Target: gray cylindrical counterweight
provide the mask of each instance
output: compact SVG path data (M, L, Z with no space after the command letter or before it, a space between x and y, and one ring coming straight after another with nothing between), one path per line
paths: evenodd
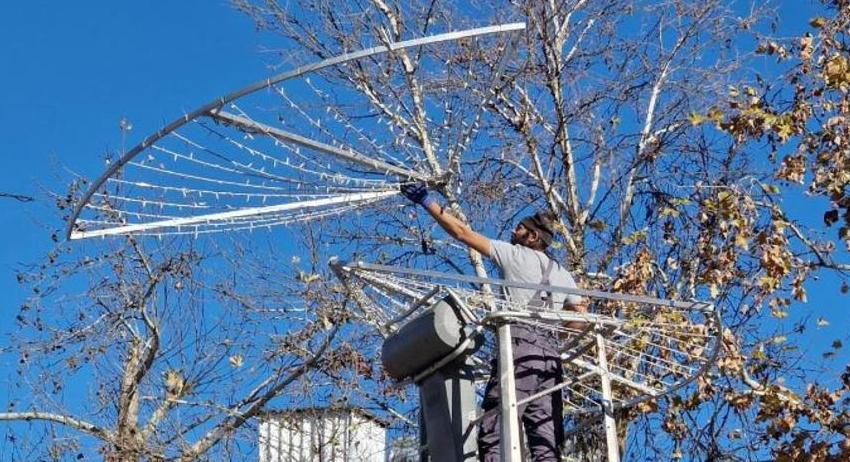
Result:
M382 349L383 366L387 373L396 380L411 377L427 368L448 354L458 346L464 338L463 323L459 318L457 308L451 304L448 298L435 303L429 311L407 323L397 332L385 340Z

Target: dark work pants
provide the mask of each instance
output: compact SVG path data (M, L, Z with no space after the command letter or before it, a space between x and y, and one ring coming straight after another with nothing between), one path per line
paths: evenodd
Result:
M517 394L519 400L556 385L562 381L563 371L557 348L557 341L549 332L536 331L530 327L513 325L511 329L512 333L513 349ZM526 436L533 462L560 461L560 451L563 441L563 405L561 397L561 389L519 407L518 411ZM500 442L500 412L494 412L483 419L480 426L478 436L479 459L486 462L501 461ZM498 362L494 361L482 405L484 412L498 408L500 404L500 390L498 368Z

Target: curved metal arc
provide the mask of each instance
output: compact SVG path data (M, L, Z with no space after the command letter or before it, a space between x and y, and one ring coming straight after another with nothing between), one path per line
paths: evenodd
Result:
M383 45L341 55L305 65L252 84L222 97L220 97L173 121L146 138L116 161L93 183L75 207L70 217L66 232L66 239L70 239L75 224L83 208L88 202L93 194L118 170L140 153L173 131L189 122L241 97L266 88L286 80L346 62L400 49L495 33L525 30L525 23L511 23L445 33Z
M701 368L699 369L687 379L669 388L655 398L664 396L672 393L695 381L699 377L705 374L715 363L722 347L721 337L722 325L719 312L715 311L709 314L713 318L716 325L717 333L713 350L707 358ZM640 397L624 403L621 405L614 405L615 409L622 407L623 408L630 407L654 397Z
M714 348L701 367L688 378L678 383L656 396L641 396L622 403L614 403L613 408L615 409L627 408L648 400L655 399L668 395L684 387L693 382L699 377L705 374L716 362L722 346L720 336L721 330L722 332L720 314L716 311L707 314L713 319L716 325L717 333L715 340Z
M701 367L694 373L686 379L659 393L653 395L647 394L619 403L612 403L613 410L629 408L642 402L662 397L670 394L688 385L707 372L709 368L715 364L721 348L721 342L718 334L715 338L714 348ZM518 405L523 404L544 395L558 391L564 388L568 387L581 380L581 378L571 380L566 380L560 384L531 396L519 402ZM601 409L576 409L569 412L571 414L579 415L594 414L600 414L604 411ZM719 334L721 328L721 322L719 313L713 312L708 314L713 318ZM591 371L582 375L582 377L597 373Z
M127 234L138 231L149 231L161 228L171 228L196 225L215 221L230 220L298 209L306 209L359 201L381 199L396 195L398 191L381 191L369 193L355 193L337 197L259 207L253 207L181 218L174 218L152 222L127 225L89 231L72 231L69 239L79 239L91 237L100 237L118 234Z

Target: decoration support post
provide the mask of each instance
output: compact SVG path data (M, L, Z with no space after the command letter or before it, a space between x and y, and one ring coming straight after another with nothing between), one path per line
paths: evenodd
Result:
M596 336L598 355L598 363L602 392L602 404L604 415L604 425L606 436L608 458L608 462L619 462L620 458L616 422L613 412L613 397L611 385L611 379L607 361L607 354L604 342L604 337L598 325L596 331Z
M500 417L501 433L501 460L505 462L521 462L519 424L513 359L511 329L509 323L502 323L497 330L499 349L500 400L501 410Z

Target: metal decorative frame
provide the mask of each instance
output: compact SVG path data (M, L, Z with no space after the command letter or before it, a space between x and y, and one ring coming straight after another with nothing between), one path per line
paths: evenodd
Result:
M712 304L700 301L677 301L608 292L532 284L363 263L346 264L332 261L332 269L361 308L363 317L386 336L407 319L423 312L434 302L449 294L461 302L470 319L477 320L472 328L494 328L497 333L500 374L502 381L503 461L519 461L519 428L517 406L553 392L565 393L565 414L580 415L601 414L605 425L609 461L619 461L614 411L673 393L693 382L714 364L721 348L721 318ZM532 325L566 336L561 355L567 379L558 386L518 401L515 394L510 336L510 326L519 324ZM537 310L514 304L502 292L503 286L578 295L590 300L592 308L589 313ZM580 322L585 326L578 330L564 327L564 322Z
M66 237L74 239L122 234L189 234L268 227L349 211L394 195L398 184L384 181L388 175L402 180L428 180L425 175L397 160L364 154L350 147L348 140L338 137L329 143L253 120L234 103L263 90L278 93L285 101L289 97L276 85L335 66L345 66L352 62L402 49L525 29L524 23L512 23L446 33L383 45L344 54L299 67L255 83L212 101L166 125L115 160L81 197L70 218ZM208 135L244 155L246 160L235 160L179 132L193 122L200 124ZM157 184L145 179L127 178L127 166L168 179L169 185ZM191 168L176 173L161 163L166 157ZM267 149L249 146L247 140L264 138ZM303 177L311 177L320 186L305 191ZM322 160L300 154L301 148L327 156ZM119 193L106 192L106 182L115 182ZM368 141L370 135L352 130L348 134ZM281 147L288 149L294 159L278 156ZM81 218L85 209L92 209L97 218ZM322 120L311 120L318 131L322 131ZM167 140L177 143L179 149L162 145ZM127 209L115 210L114 202L126 204ZM272 173L271 167L280 168L284 173ZM195 171L212 171L216 175L206 175ZM216 161L200 159L202 153ZM294 112L301 110L290 100ZM224 111L228 104L236 113ZM225 127L233 133L221 134ZM319 95L325 90L313 89Z

